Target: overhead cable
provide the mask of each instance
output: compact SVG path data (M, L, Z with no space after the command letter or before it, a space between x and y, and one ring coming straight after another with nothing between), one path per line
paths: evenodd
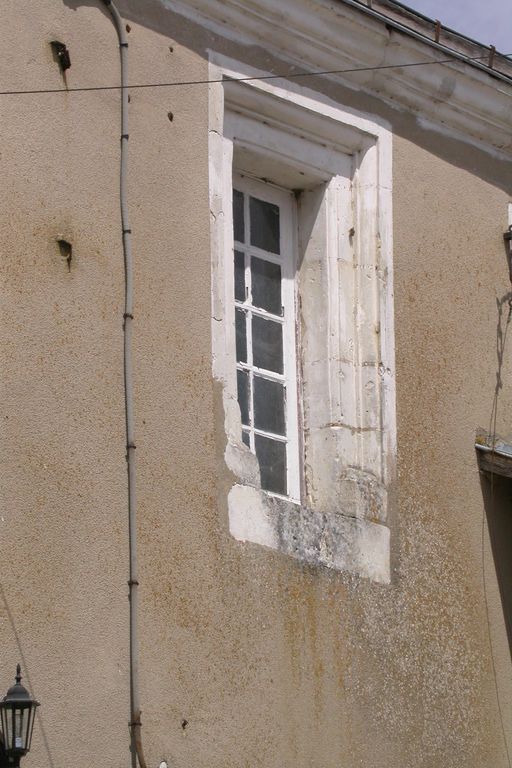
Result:
M377 71L454 63L459 63L457 58L446 58L434 60L415 62L394 63L394 64L308 72L292 72L250 76L237 78L226 76L221 78L149 83L136 83L124 86L130 89L144 89L168 87L179 87L223 83L227 81L240 83L278 79L295 79L340 74L347 74ZM0 96L30 95L108 91L121 89L122 85L104 85L102 86L82 86L66 88L13 90L6 90L0 91ZM466 60L476 62L488 57L486 56L474 56ZM490 75L501 74L493 70L489 70ZM503 54L507 57L512 54Z

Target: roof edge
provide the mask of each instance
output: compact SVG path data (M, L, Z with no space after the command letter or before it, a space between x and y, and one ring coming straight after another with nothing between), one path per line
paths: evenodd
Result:
M431 18L420 13L397 0L337 0L337 2L345 4L395 27L406 34L418 35L427 44L438 50L449 52L457 57L462 57L470 64L486 72L492 77L504 78L512 83L512 60L507 55L500 52L492 45L486 45L442 24L439 20ZM411 26L406 22L412 20L415 26Z
M325 72L325 79L357 92L364 92L384 101L396 109L402 109L416 115L423 127L445 133L504 159L512 159L512 62L509 76L470 59L468 55L426 38L425 35L379 13L373 7L391 0L372 0L373 9L358 0L283 0L277 5L274 0L159 0L165 6L241 46L262 48L284 63L281 71L293 73ZM305 78L299 81L304 86L312 87L312 83ZM482 47L477 47L475 55L482 55Z

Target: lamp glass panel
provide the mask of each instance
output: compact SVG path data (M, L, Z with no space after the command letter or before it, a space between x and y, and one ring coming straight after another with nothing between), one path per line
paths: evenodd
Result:
M25 740L26 734L24 730L25 709L21 708L14 708L14 725L15 729L14 736L14 747L17 749L25 749Z
M15 748L15 710L11 707L9 710L9 715L8 719L9 723L9 737L8 746L11 750Z
M30 747L30 743L31 725L33 718L33 712L35 708L32 706L25 708L24 719L24 726L23 739L24 747L25 751L28 751Z
M2 733L5 746L8 746L9 742L8 725L8 714L6 708L2 706L0 710L2 730Z
M32 706L29 711L27 719L27 732L26 747L27 751L30 750L32 735L34 724L35 718L36 706Z

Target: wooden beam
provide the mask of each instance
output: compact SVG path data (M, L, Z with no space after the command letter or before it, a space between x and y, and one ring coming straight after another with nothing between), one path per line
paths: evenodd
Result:
M483 450L478 446L476 446L480 471L486 472L510 478L512 478L512 455L510 455L490 450Z

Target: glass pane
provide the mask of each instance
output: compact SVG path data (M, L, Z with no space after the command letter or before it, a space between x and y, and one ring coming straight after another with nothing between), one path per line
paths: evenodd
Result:
M2 732L4 739L5 744L8 745L11 743L11 735L9 731L10 723L11 722L6 708L2 708L0 711L0 714L2 726Z
M244 242L244 198L243 193L237 190L233 190L233 216L234 238L235 241Z
M15 721L14 746L19 749L23 749L24 746L23 741L23 720L24 710L20 708L15 710L15 715L14 713Z
M250 447L250 437L248 432L244 431L242 431L242 439L243 443L249 447Z
M238 401L240 408L242 424L249 425L249 387L250 389L249 375L247 371L237 370L237 381Z
M33 730L35 715L36 708L32 707L30 711L29 718L29 723L27 727L27 735L26 748L29 749L31 744Z
M280 253L280 240L279 209L276 205L260 200L256 198L250 197L250 240L251 244L270 252L275 253Z
M259 462L261 479L261 485L263 489L286 495L287 491L286 468L286 444L259 435L255 435L255 444L256 454Z
M247 349L246 326L246 312L239 309L235 309L236 337L236 358L238 362L247 362Z
M251 261L252 295L252 301L253 305L266 310L277 315L282 315L281 286L281 266L252 256Z
M235 251L234 257L235 267L235 300L242 302L244 302L246 298L245 283L245 258L243 253L239 251Z
M254 392L254 427L281 435L286 435L285 410L285 392L283 384L279 382L269 380L255 375L253 380Z
M280 323L265 319L257 316L253 316L252 321L253 357L254 366L279 373L283 373L283 351L282 328Z

